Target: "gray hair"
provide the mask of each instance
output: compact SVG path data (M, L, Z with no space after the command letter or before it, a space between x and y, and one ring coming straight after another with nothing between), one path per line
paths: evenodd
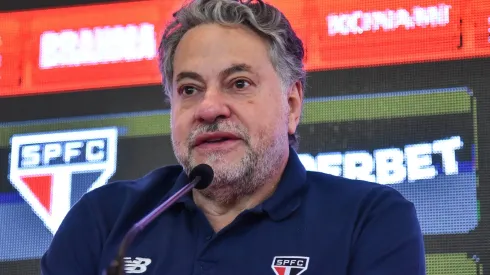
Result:
M304 53L303 43L297 36L286 17L276 8L259 0L255 1L249 0L191 0L173 15L173 20L169 22L162 37L159 48L159 60L165 94L168 98L172 97L173 62L176 49L180 41L187 31L199 25L214 23L229 26L244 25L268 41L270 46L269 55L273 66L281 80L284 91L299 80L304 90L306 82L306 74L303 63ZM289 135L289 143L293 148L298 149L298 134Z

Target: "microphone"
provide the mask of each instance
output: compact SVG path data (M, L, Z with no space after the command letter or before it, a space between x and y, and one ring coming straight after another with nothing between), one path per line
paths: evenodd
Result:
M126 250L132 242L138 233L142 231L145 227L153 221L162 213L176 202L180 198L186 194L194 188L199 190L207 188L212 182L214 175L212 168L206 164L200 164L191 171L189 175L190 183L189 183L148 214L135 224L132 227L127 233L124 238L119 249L116 259L112 262L110 266L102 275L121 275L125 274L123 261Z

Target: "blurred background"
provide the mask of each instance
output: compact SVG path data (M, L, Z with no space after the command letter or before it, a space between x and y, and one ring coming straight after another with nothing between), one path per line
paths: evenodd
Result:
M286 14L305 45L308 76L303 120L299 128L301 160L307 169L386 184L394 187L415 204L424 235L426 247L427 275L488 275L490 271L490 0L268 0ZM115 180L138 178L160 166L176 163L170 144L168 106L163 95L156 57L159 38L167 20L181 4L182 0L146 1L104 1L100 0L32 1L17 0L0 2L0 275L21 275L40 274L39 261L68 210L84 193Z

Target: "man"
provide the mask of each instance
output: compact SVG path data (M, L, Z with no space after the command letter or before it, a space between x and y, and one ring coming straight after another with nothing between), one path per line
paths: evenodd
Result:
M171 207L137 236L127 251L126 273L179 275L188 274L239 275L259 274L412 275L425 274L424 251L422 236L413 205L392 188L372 183L350 180L325 174L305 171L294 149L297 142L295 134L300 118L304 93L305 74L302 63L304 52L302 44L288 22L278 10L261 2L245 3L234 0L195 0L179 10L163 36L160 48L161 67L166 92L171 103L171 136L175 155L181 165L160 168L137 180L112 183L88 193L72 208L54 237L52 244L42 259L43 275L97 275L110 265L125 234L132 225L187 183L189 170L203 162L214 168L213 183L203 191L194 190Z

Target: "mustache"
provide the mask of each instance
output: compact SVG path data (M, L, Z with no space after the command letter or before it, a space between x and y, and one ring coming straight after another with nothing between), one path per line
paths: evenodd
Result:
M243 140L248 144L249 137L248 132L243 126L236 124L228 122L221 121L217 121L210 124L199 124L196 128L192 130L187 142L189 144L193 144L198 136L205 133L220 132L227 132L235 135Z

